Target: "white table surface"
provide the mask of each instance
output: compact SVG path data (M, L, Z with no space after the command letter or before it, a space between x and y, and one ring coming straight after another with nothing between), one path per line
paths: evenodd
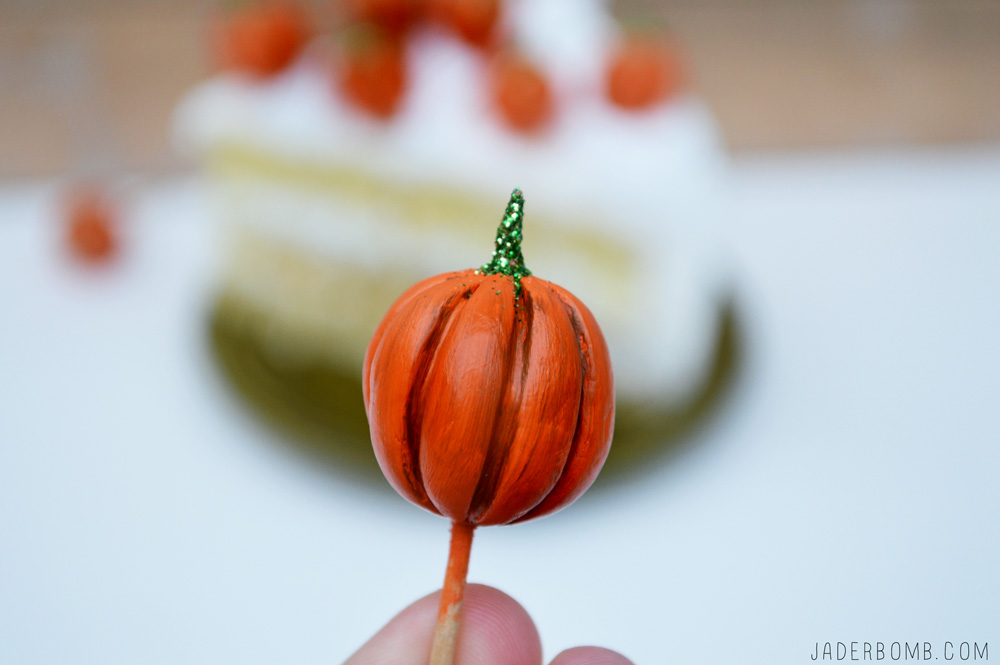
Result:
M581 642L615 647L639 663L805 663L822 641L929 641L939 657L945 641L989 643L993 659L1000 659L1000 294L1000 148L754 157L734 163L728 227L742 309L747 359L731 399L680 457L629 488L588 498L556 516L520 526L478 530L469 578L504 589L524 604L540 626L546 657ZM399 609L441 583L447 546L447 523L402 501L340 485L275 444L218 377L206 345L206 315L216 271L217 238L194 180L132 183L126 253L111 270L84 271L61 253L52 182L0 184L0 664L337 663Z

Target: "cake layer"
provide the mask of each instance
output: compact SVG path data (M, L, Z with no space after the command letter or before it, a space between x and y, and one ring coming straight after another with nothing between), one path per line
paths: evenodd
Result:
M373 183L369 174L282 161L278 158L227 148L213 159L212 181L230 228L229 260L225 278L232 289L260 309L274 313L265 342L290 360L323 358L346 367L358 366L370 333L391 303L409 284L433 274L483 264L489 259L498 203L468 192ZM576 226L562 218L534 212L528 203L524 249L529 268L583 296L602 324L615 364L619 394L634 400L649 397L670 401L681 400L699 385L714 346L722 291L707 288L707 267L682 251L681 238L654 241L610 219Z
M209 182L232 234L226 283L257 310L273 312L266 345L290 360L321 357L348 367L359 367L368 336L394 298L410 283L436 273L481 265L489 260L493 234L511 188L520 187L526 195L525 259L537 276L562 284L592 308L610 344L619 395L632 401L683 402L701 386L716 347L720 309L730 295L717 236L716 204L725 163L712 117L702 102L689 94L640 112L623 111L608 103L600 93L600 65L608 27L595 1L542 0L534 11L575 12L564 33L545 40L517 2L506 19L559 83L555 121L544 131L527 136L509 131L490 107L484 54L434 31L414 35L408 59L411 81L399 113L388 122L370 118L341 99L316 52L266 83L221 75L191 92L177 112L177 137L181 147L206 162ZM573 35L591 41L587 58L573 58Z

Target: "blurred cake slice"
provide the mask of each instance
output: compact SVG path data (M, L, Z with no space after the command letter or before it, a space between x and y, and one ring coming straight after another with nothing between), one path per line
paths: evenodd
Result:
M648 102L624 106L609 90L609 69L625 38L602 4L594 0L521 0L500 7L497 38L485 48L433 24L411 26L398 43L405 63L405 81L388 113L377 113L344 91L343 78L317 47L278 75L263 80L233 73L216 76L190 92L175 114L178 145L204 163L206 181L229 232L223 290L229 307L247 312L247 333L276 367L324 367L359 375L364 350L375 326L393 300L412 282L439 272L481 265L490 259L492 235L511 188L522 187L526 197L525 258L536 275L563 285L586 300L603 327L613 359L619 402L675 410L699 394L717 360L721 315L731 293L717 233L717 204L725 162L714 120L703 102L688 91L660 91ZM513 59L534 66L546 88L532 92L531 76L513 79L529 96L548 95L542 119L518 124L504 106L497 69Z

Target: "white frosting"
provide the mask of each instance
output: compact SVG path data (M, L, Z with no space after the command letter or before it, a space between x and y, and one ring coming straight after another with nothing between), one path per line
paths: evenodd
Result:
M480 53L442 34L416 35L408 58L411 80L401 110L388 124L371 118L338 98L329 73L308 57L278 78L262 84L227 75L205 82L186 97L176 115L176 137L182 151L201 155L224 143L247 146L286 161L350 167L400 185L450 186L497 202L495 219L483 220L485 235L492 233L510 190L519 185L526 196L525 254L529 268L577 293L596 313L611 347L620 396L680 400L700 384L715 347L719 307L727 286L716 237L715 201L725 163L713 119L701 100L687 96L639 113L616 109L600 95L603 62L615 35L598 0L522 0L508 3L504 20L517 42L558 80L556 118L550 129L534 137L510 132L493 112L485 87L485 61ZM218 183L227 186L226 215L293 244L309 254L368 264L374 269L390 265L426 274L482 264L489 237L474 245L454 238L446 231L408 230L405 221L304 189L275 184ZM611 290L587 263L531 244L533 213L568 229L587 229L620 242L635 256L628 294ZM414 242L439 252L413 253Z
M593 96L599 93L600 78L605 66L605 55L614 44L617 34L617 27L601 0L516 0L505 3L505 28L512 34L518 48L542 68L562 98L573 100L582 96Z

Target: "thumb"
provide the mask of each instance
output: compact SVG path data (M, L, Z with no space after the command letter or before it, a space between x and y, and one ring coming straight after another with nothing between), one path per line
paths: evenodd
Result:
M456 650L455 665L540 665L542 660L540 639L536 627L527 612L511 597L493 587L471 584L466 587ZM345 665L427 665L437 617L440 592L436 592L415 602L394 617L391 621L349 658Z

